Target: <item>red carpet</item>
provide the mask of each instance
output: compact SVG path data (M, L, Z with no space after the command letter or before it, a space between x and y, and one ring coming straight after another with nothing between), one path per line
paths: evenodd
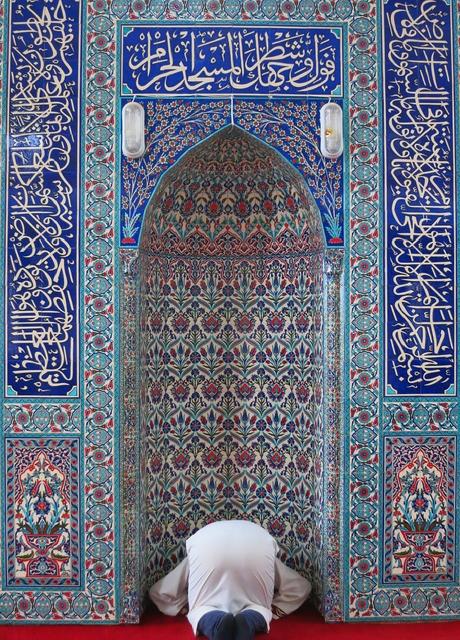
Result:
M422 640L434 638L438 640L460 640L460 621L450 622L410 623L371 623L325 624L319 614L310 610L304 610L279 621L274 622L269 636L256 636L262 640L325 640ZM140 626L52 625L42 625L0 626L0 640L187 640L193 640L194 636L187 622L182 618L170 618L155 614L149 614Z

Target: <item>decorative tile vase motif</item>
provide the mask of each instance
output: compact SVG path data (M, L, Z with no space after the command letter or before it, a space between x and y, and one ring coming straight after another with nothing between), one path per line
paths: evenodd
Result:
M79 501L79 443L77 439L48 440L7 438L6 443L7 471L7 522L11 524L7 541L8 566L7 581L9 587L42 586L66 588L79 586L80 580Z
M454 497L453 484L449 480L455 468L456 440L451 436L414 437L390 436L385 438L386 464L385 551L385 581L391 583L397 582L432 581L452 581L454 577L453 549L455 544L453 523L454 519L453 509Z

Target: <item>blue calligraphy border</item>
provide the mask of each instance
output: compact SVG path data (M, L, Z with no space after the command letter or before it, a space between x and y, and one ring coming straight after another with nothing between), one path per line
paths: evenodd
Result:
M381 167L381 183L383 187L382 196L384 200L384 222L383 227L384 241L381 250L381 261L384 271L381 304L385 314L385 321L381 336L383 356L381 363L381 379L384 380L383 399L399 401L406 399L425 398L442 401L457 396L457 381L459 373L459 366L457 350L460 339L460 332L457 326L458 291L458 255L456 242L460 241L459 230L456 220L456 207L460 197L460 191L458 181L460 176L456 145L458 125L455 115L457 88L456 62L454 53L456 45L456 21L452 5L442 0L436 0L439 7L448 8L446 14L450 22L449 35L450 43L450 70L451 74L450 93L452 136L452 202L451 206L452 220L452 282L453 286L452 305L454 316L452 324L454 344L452 350L453 363L451 383L444 385L444 391L439 388L432 392L425 390L420 384L418 390L409 389L407 381L403 383L406 388L397 388L389 382L389 374L394 357L390 356L390 347L387 339L390 333L388 320L390 295L394 295L390 289L392 272L388 247L390 239L390 206L391 194L388 189L390 168L388 156L390 140L387 135L388 121L387 101L388 97L387 59L386 42L388 30L386 20L389 5L395 4L396 0L381 0L381 12L380 41L383 59L379 69L380 85L383 89L381 98L382 128L380 151L383 161ZM412 2L413 7L418 3Z
M8 71L8 55L4 44L3 51L0 55L2 86L2 91L0 95L1 121L0 152L3 159L7 158L7 136L3 135L7 118L8 93L4 89ZM2 212L6 212L6 163L2 162L0 168L0 206ZM1 269L6 260L5 241L6 213L2 217L2 224L0 224L0 237ZM3 44L6 41L6 33L9 23L9 13L10 9L9 2L3 3L4 13L0 18L1 22L3 17L2 34ZM5 363L5 331L4 322L0 322L0 362ZM3 274L0 280L0 309L5 309L6 298L5 291L5 280ZM0 440L0 473L3 478L6 472L4 466L4 457L5 449L3 436ZM3 516L0 520L0 548L5 548L6 533ZM0 482L0 505L6 505L6 489L3 482ZM0 552L0 575L5 575L3 554ZM0 378L0 398L4 397L4 374ZM4 411L3 402L0 402L0 425L3 425Z
M455 430L449 429L434 433L428 429L417 431L410 429L404 432L400 431L385 430L381 424L378 435L379 451L384 453L385 437L392 436L402 437L406 435L410 438L414 436L423 437L450 436L455 438L455 467L453 481L455 485L453 490L454 500L453 510L455 531L453 556L454 560L454 577L449 580L434 581L424 579L407 582L403 580L390 583L384 579L384 563L385 549L383 544L379 544L378 560L378 587L386 593L398 594L403 589L449 589L458 584L459 572L455 561L460 547L460 530L457 520L459 506L458 485L458 462L460 454L460 441ZM384 55L384 37L386 6L394 0L380 0L377 17L379 49L382 53L378 67L378 83L383 89L379 103L379 155L383 160L387 142L385 138L385 95L386 89ZM451 7L450 13L451 21L451 58L453 62L453 126L453 144L454 156L457 149L458 133L460 129L459 90L457 81L459 69L457 59L457 42L458 20L456 11ZM386 395L386 384L384 384L379 396L379 415L383 417L384 405L389 403L398 405L405 402L412 402L416 407L419 401L427 399L433 404L451 401L458 397L458 388L453 395L424 395L412 394L401 395ZM385 289L386 271L386 209L385 207L382 228L385 240L379 245L379 260L382 270L380 278L382 283L379 299L379 306L386 311L385 303L386 293ZM379 364L380 381L385 381L386 360L385 321L380 321L380 342L383 348ZM401 619L409 621L420 619L420 615L415 612L401 614L397 617L374 612L373 618L383 622ZM456 202L460 202L460 162L456 161L454 167ZM460 283L459 259L458 251L455 257L456 277L455 311L458 309L458 294ZM378 493L383 501L385 494L385 479L384 468L379 468ZM378 525L379 539L385 535L385 510L380 508L378 515ZM455 369L457 380L460 373L460 364L458 360L458 346L460 342L460 323L456 323L457 350L454 355L456 359ZM385 163L381 162L379 176L382 198L385 198ZM454 251L460 240L460 225L457 223L454 237ZM346 602L350 603L351 581L346 581ZM457 615L442 615L443 620L458 619ZM348 538L345 551L346 557L351 552ZM350 618L348 613L348 618L358 622L367 618ZM348 510L345 521L352 517ZM456 223L456 213L454 209L453 223ZM449 6L451 2L445 2L445 6ZM383 455L380 459L386 464Z
M81 312L79 303L80 251L80 224L79 215L81 202L80 198L81 154L81 131L79 110L81 89L81 53L82 49L81 28L82 4L77 0L65 0L64 7L72 18L66 22L67 33L73 28L74 35L72 61L73 72L66 81L73 83L75 88L73 118L69 125L69 134L74 137L69 164L63 172L64 177L72 184L71 205L73 210L71 214L73 223L69 232L74 234L69 257L74 263L72 269L73 283L68 282L65 292L74 305L72 316L73 324L68 334L69 345L65 348L67 357L66 370L72 372L70 380L55 392L40 392L34 386L35 379L33 376L24 389L15 388L14 373L11 366L14 349L10 343L9 328L11 321L11 309L8 304L7 291L14 291L14 286L10 279L8 260L10 253L9 220L10 202L9 198L10 188L10 155L12 151L9 147L10 115L12 90L11 81L11 69L13 52L12 39L14 31L14 1L10 6L10 18L8 22L8 45L5 60L5 75L6 81L4 121L6 134L4 138L5 166L5 204L6 218L4 244L5 283L4 288L5 292L4 309L5 319L4 352L3 356L6 391L6 397L45 398L75 398L79 396L80 348L79 321ZM50 187L53 194L53 184L51 171L42 171L43 184ZM17 18L25 18L19 12Z
M344 72L342 63L344 59L344 28L342 24L322 26L318 24L291 22L285 25L266 23L252 22L246 25L231 25L221 22L213 22L208 25L198 25L194 23L184 22L167 24L133 20L128 23L120 21L118 25L119 30L118 37L120 44L120 53L118 73L119 83L119 92L121 96L164 97L184 98L209 97L229 97L233 95L240 97L245 97L249 96L253 98L268 96L283 98L303 97L308 98L340 98L344 96ZM125 81L125 39L137 28L151 28L157 30L176 30L180 28L199 31L221 28L230 31L242 31L250 29L265 29L265 31L277 31L294 29L308 31L326 31L334 34L338 41L337 49L339 56L339 60L336 66L336 72L339 76L335 83L335 90L323 92L301 92L255 91L235 90L227 89L221 92L211 90L194 92L193 90L183 91L162 92L144 91L133 92Z

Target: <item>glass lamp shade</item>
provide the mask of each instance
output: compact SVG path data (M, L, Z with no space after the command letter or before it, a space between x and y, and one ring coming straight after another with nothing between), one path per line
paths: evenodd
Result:
M323 156L334 159L340 156L343 152L343 116L341 106L335 103L327 103L320 109L320 148Z
M122 151L125 156L129 158L139 158L145 153L145 114L143 106L137 102L129 102L123 107L122 114Z

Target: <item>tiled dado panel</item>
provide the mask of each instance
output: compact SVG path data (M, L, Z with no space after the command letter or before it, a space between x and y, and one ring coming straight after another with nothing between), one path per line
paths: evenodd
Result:
M90 410L85 426L85 441L82 437L83 421L79 403L41 403L15 404L8 402L3 407L2 458L0 462L3 480L1 488L2 502L2 587L0 591L0 620L24 621L93 619L97 621L109 620L109 607L115 603L109 592L110 581L106 580L105 572L112 571L111 556L113 534L111 497L107 498L112 472L107 462L107 432L95 423L100 419Z
M399 435L384 437L385 468L384 473L384 498L385 536L383 578L385 583L416 583L420 581L451 583L455 580L455 492L456 436L403 436Z
M5 519L6 576L4 584L6 590L18 587L24 589L74 589L81 586L82 573L80 488L82 480L80 433L82 424L80 406L76 404L8 404L3 405L3 435L5 482L4 487L5 509L2 515ZM43 596L35 608L41 618L51 613L53 609L52 600ZM23 614L30 612L32 602L22 599L16 603ZM0 595L0 610L5 616L12 601ZM69 609L62 598L54 602L58 613L61 608Z

